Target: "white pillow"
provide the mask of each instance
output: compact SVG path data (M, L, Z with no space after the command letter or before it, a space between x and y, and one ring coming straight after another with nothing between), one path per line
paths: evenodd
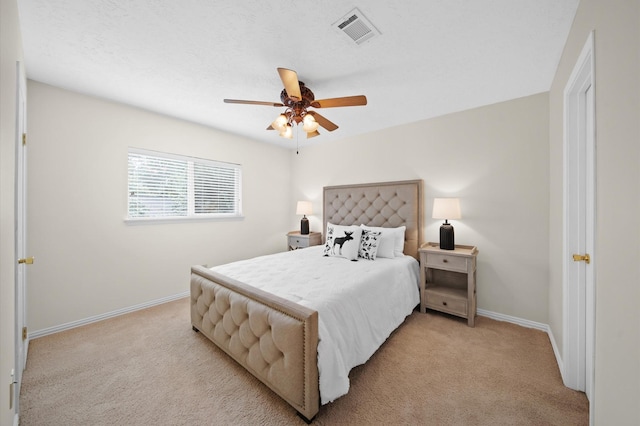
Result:
M362 233L362 229L357 226L346 226L327 223L326 238L325 247L323 253L326 256L344 257L350 260L357 260Z
M396 227L397 228L374 227L364 225L360 225L363 229L381 232L381 234L377 252L377 256L380 257L391 258L403 256L404 245L404 241L406 226Z
M362 234L359 250L358 257L368 260L375 260L377 255L377 251L379 243L381 233L380 232L363 229Z
M404 256L405 234L406 226L401 226L394 229L394 254L396 257L400 257Z

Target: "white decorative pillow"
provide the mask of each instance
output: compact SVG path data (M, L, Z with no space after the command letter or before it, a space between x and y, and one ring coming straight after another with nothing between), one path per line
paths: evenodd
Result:
M362 234L359 250L358 257L368 260L375 260L377 254L379 239L381 234L380 232L363 229Z
M361 228L357 226L346 226L327 223L326 238L325 248L323 254L326 256L344 257L350 260L357 260L362 232Z
M394 229L394 254L396 257L400 257L404 256L404 252L405 236L406 226L401 226Z
M361 225L362 229L381 232L381 234L377 252L377 257L391 258L403 256L404 246L404 239L406 226L396 227L397 228L374 227L363 225Z

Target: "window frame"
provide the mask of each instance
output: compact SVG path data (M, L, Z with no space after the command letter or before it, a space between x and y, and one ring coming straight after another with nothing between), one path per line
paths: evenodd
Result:
M213 221L236 220L244 218L242 211L242 166L239 164L197 157L139 148L133 147L129 147L127 151L127 171L126 210L125 223L129 224L162 223L172 223L184 221L190 222L195 221ZM140 217L130 216L130 186L129 163L132 154L146 156L152 158L186 162L188 171L187 180L187 215L159 216L144 216ZM195 213L195 201L194 178L193 172L195 163L204 165L229 169L235 169L237 174L235 187L236 207L234 213Z

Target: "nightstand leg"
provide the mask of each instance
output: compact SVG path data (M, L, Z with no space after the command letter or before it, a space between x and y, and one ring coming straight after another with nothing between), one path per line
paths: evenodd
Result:
M426 313L426 295L425 291L426 283L426 278L425 269L421 264L420 271L420 312L422 313Z
M476 305L476 286L475 267L467 272L467 286L469 306L468 307L468 327L475 327Z

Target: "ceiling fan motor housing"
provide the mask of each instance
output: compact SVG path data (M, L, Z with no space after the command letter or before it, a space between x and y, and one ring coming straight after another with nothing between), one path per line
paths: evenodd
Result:
M280 96L281 102L285 105L289 107L293 107L297 104L303 104L304 108L308 107L315 98L313 92L305 86L304 82L300 81L299 84L302 100L298 101L296 99L290 98L286 90L287 89L283 89Z
M291 119L299 124L305 114L307 109L315 99L314 93L305 86L304 82L299 81L299 85L302 99L298 101L288 96L286 89L283 89L280 95L281 102L292 111Z

